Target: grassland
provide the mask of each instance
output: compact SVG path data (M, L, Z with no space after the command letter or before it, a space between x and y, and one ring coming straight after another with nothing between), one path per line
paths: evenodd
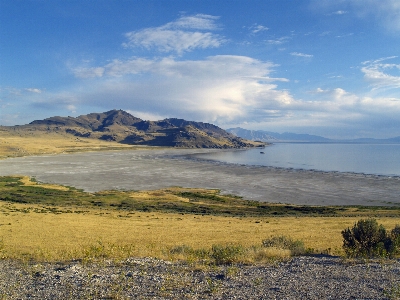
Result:
M53 261L76 259L109 258L117 259L132 256L150 256L167 259L190 259L193 253L202 253L216 245L241 247L247 253L242 259L249 262L262 261L275 257L286 257L290 255L290 251L279 249L265 249L261 247L262 240L274 236L284 235L296 240L302 240L307 248L312 248L314 253L323 252L341 256L341 230L352 225L360 218L373 217L387 228L392 229L400 218L400 207L320 207L285 205L270 205L253 201L247 201L234 196L222 195L216 190L173 188L154 191L107 191L95 193L88 193L69 187L43 184L22 176L11 177L0 177L0 223L1 257ZM197 251L184 251L189 249Z
M86 138L79 138L72 135L61 132L32 130L16 130L5 129L5 127L0 127L0 159L23 156L34 155L52 154L69 153L87 151L115 150L132 149L137 149L138 147L134 147L130 145L122 144L115 142L102 141L102 140Z
M219 190L191 189L177 187L150 191L108 191L88 193L71 187L41 183L25 176L0 176L0 256L4 258L44 261L84 260L102 258L120 259L132 256L149 256L167 259L205 259L204 254L217 245L239 249L242 255L240 259L245 262L255 262L290 256L290 250L261 247L263 239L283 235L302 242L314 253L328 253L341 256L341 230L352 225L361 218L373 217L390 230L400 219L400 207L340 207L267 204L255 201L248 201L232 195L220 195ZM123 149L137 149L137 147L94 139L80 138L60 132L4 130L0 129L0 159L20 156Z

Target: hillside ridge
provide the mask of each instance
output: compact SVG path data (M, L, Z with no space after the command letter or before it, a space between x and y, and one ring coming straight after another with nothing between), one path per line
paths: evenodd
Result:
M132 145L164 146L171 147L194 148L237 148L263 146L265 143L259 143L241 138L234 135L213 124L191 121L175 118L169 118L157 121L148 121L138 118L123 110L118 110L114 109L109 111L101 113L91 113L74 117L69 116L67 117L56 116L47 118L42 120L35 120L28 124L16 126L2 126L2 130L37 131L57 132L70 134L80 138L90 138Z

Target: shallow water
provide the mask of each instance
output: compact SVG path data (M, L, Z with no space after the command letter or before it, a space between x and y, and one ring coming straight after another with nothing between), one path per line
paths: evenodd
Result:
M215 161L224 161L222 162L250 165L260 165L287 168L328 171L349 172L393 176L400 176L400 144L341 144L331 143L327 144L307 143L282 143L269 146L264 149L251 149L243 151L230 151L196 155L196 157Z
M149 190L176 186L198 188L210 188L219 189L224 193L241 196L245 199L277 203L305 204L310 205L400 205L400 177L393 177L344 173L308 171L304 170L294 170L262 166L249 166L196 159L191 154L210 152L210 150L185 150L169 149L167 150L147 150L80 153L64 155L22 157L13 159L0 160L0 175L22 174L36 177L38 181L67 185L93 192L103 190L119 189L126 190Z

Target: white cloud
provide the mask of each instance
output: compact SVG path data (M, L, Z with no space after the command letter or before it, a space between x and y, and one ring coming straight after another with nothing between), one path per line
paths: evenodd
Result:
M263 126L272 130L281 131L297 129L297 131L326 135L328 131L337 132L341 132L340 138L345 138L366 137L365 132L369 132L367 136L380 138L385 137L392 137L398 135L398 130L400 123L398 116L400 113L400 98L388 97L375 97L361 96L348 92L341 88L329 89L318 88L309 94L312 96L306 100L295 100L285 109L279 111L281 115L275 119L266 119L253 127L258 127ZM385 128L384 132L377 132L377 128Z
M81 68L77 75L81 79L75 89L57 93L46 93L30 100L32 106L42 111L50 108L62 111L75 112L80 107L97 107L99 111L108 110L111 102L114 108L124 109L141 118L153 120L174 117L213 123L226 128L248 122L247 126L251 126L268 130L291 130L290 128L303 128L305 132L318 134L317 130L327 129L345 132L364 130L371 132L379 127L388 128L383 122L390 123L394 129L385 132L386 136L395 136L400 124L398 117L400 113L400 97L390 96L357 95L338 87L330 89L319 87L308 93L304 99L296 98L287 90L278 88L277 83L289 81L285 78L273 78L272 74L277 65L244 56L219 55L209 57L203 60L181 60L171 57L147 59L141 58L132 58L128 60L115 60L103 66ZM370 69L377 65L387 65L388 57L372 61L365 62L363 66ZM96 68L103 68L102 76L94 77ZM90 80L82 79L80 74L85 74Z
M35 88L26 88L25 90L29 92L36 93L42 93L42 90Z
M197 15L189 16L183 16L178 19L178 20L171 22L168 23L163 26L162 26L158 28L169 29L174 29L181 28L188 29L211 30L215 30L219 28L219 26L214 22L219 19L219 17L205 14L195 14Z
M143 120L148 120L153 121L162 120L167 118L170 117L170 116L158 114L154 114L150 112L137 111L128 109L127 112L134 116L142 119Z
M388 97L382 97L360 96L346 91L340 88L329 90L325 90L318 88L317 93L318 100L313 103L320 106L318 110L330 113L332 118L337 118L334 112L340 112L340 118L344 119L349 118L347 122L353 122L356 115L358 119L364 120L366 125L368 123L368 119L389 118L392 116L397 116L400 112L400 98Z
M87 68L81 67L73 70L75 76L82 78L100 77L102 76L104 72L104 68L100 67L92 68Z
M277 38L275 39L271 39L267 40L268 45L269 44L276 45L280 45L284 43L288 42L289 38L290 39L292 38L288 36L284 36L284 37Z
M299 57L308 58L312 58L313 56L314 55L308 54L307 54L296 52L291 52L290 55Z
M341 15L349 13L347 12L349 11L339 10L334 12L331 14L337 15Z
M400 88L400 64L388 63L383 63L384 61L392 59L397 58L395 55L391 57L383 58L373 61L369 61L363 62L364 67L361 68L361 70L364 74L364 78L376 89L381 88ZM390 70L397 75L389 74Z
M348 34L338 35L337 34L336 38L342 38L349 37L354 35L354 33L346 33Z
M290 80L286 78L282 78L266 77L259 77L253 76L248 78L259 80L257 81L264 82L274 82L278 81L285 82L289 82Z
M241 78L254 78L268 80L272 79L263 75L269 74L274 64L267 62L263 62L249 57L229 55L219 55L209 57L204 60L177 60L172 57L156 58L152 59L140 58L135 57L129 60L124 61L120 60L115 60L108 64L102 67L92 68L78 68L74 70L77 77L83 77L82 73L88 77L95 77L97 74L96 69L100 68L104 71L96 77L108 76L113 77L123 76L129 74L151 73L171 77L184 77L201 78L206 79L210 76L219 76L223 77L230 76Z
M290 81L286 78L277 78L271 76L276 65L270 62L265 62L245 56L220 55L209 57L203 60L179 60L173 57L156 58L150 59L134 57L127 60L115 60L103 66L83 68L76 75L80 77L84 74L92 80L82 80L82 86L77 89L74 99L71 95L55 98L58 105L70 104L74 105L108 107L111 100L114 107L120 107L141 118L154 120L169 117L179 117L187 119L214 123L221 126L237 125L243 122L256 123L265 128L289 127L320 128L365 128L379 123L381 119L392 120L400 125L395 116L400 114L400 98L385 96L361 96L339 88L328 89L320 87L309 93L305 99L296 99L288 90L280 89L276 83ZM375 66L385 64L389 58L383 58L378 60L365 62L363 66L369 70ZM93 78L96 68L102 68L101 76ZM294 56L304 57L302 53Z
M66 106L67 110L68 110L72 113L76 113L77 109L77 108L76 106L72 104L69 104Z
M165 116L178 116L212 122L245 118L251 116L251 111L275 108L288 105L292 99L288 91L280 91L273 82L289 81L285 78L272 78L270 74L275 65L269 62L265 62L243 56L221 55L209 57L203 60L177 60L171 57L149 59L139 58L133 58L129 60L115 60L104 66L100 66L105 70L97 81L84 81L89 87L81 88L80 103L87 105L107 103L112 99L115 105L139 112ZM89 73L97 68L80 68L76 75L81 78L83 73L88 77L93 77L95 73Z
M265 26L257 24L254 24L254 25L250 27L251 33L255 34L260 32L269 30L269 28Z
M162 52L175 52L179 54L193 50L197 48L203 49L208 48L217 48L227 41L220 35L210 32L204 32L219 29L215 22L219 17L201 14L198 14L193 16L184 16L173 22L171 22L159 27L147 28L137 31L128 32L125 35L129 41L122 45L129 48L142 47L148 49L155 49Z

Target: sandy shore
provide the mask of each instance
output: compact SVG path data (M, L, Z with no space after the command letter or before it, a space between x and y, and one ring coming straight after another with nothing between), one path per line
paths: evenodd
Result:
M188 150L169 149L165 150L144 150L82 153L47 156L34 156L9 159L0 161L0 175L20 174L34 176L40 181L72 186L89 191L94 191L114 189L141 190L157 189L172 186L215 188L220 189L225 193L238 195L246 199L277 203L305 204L310 205L352 205L389 206L400 205L400 178L359 174L346 173L283 169L268 167L238 165L214 162L196 159L193 154L216 150Z

